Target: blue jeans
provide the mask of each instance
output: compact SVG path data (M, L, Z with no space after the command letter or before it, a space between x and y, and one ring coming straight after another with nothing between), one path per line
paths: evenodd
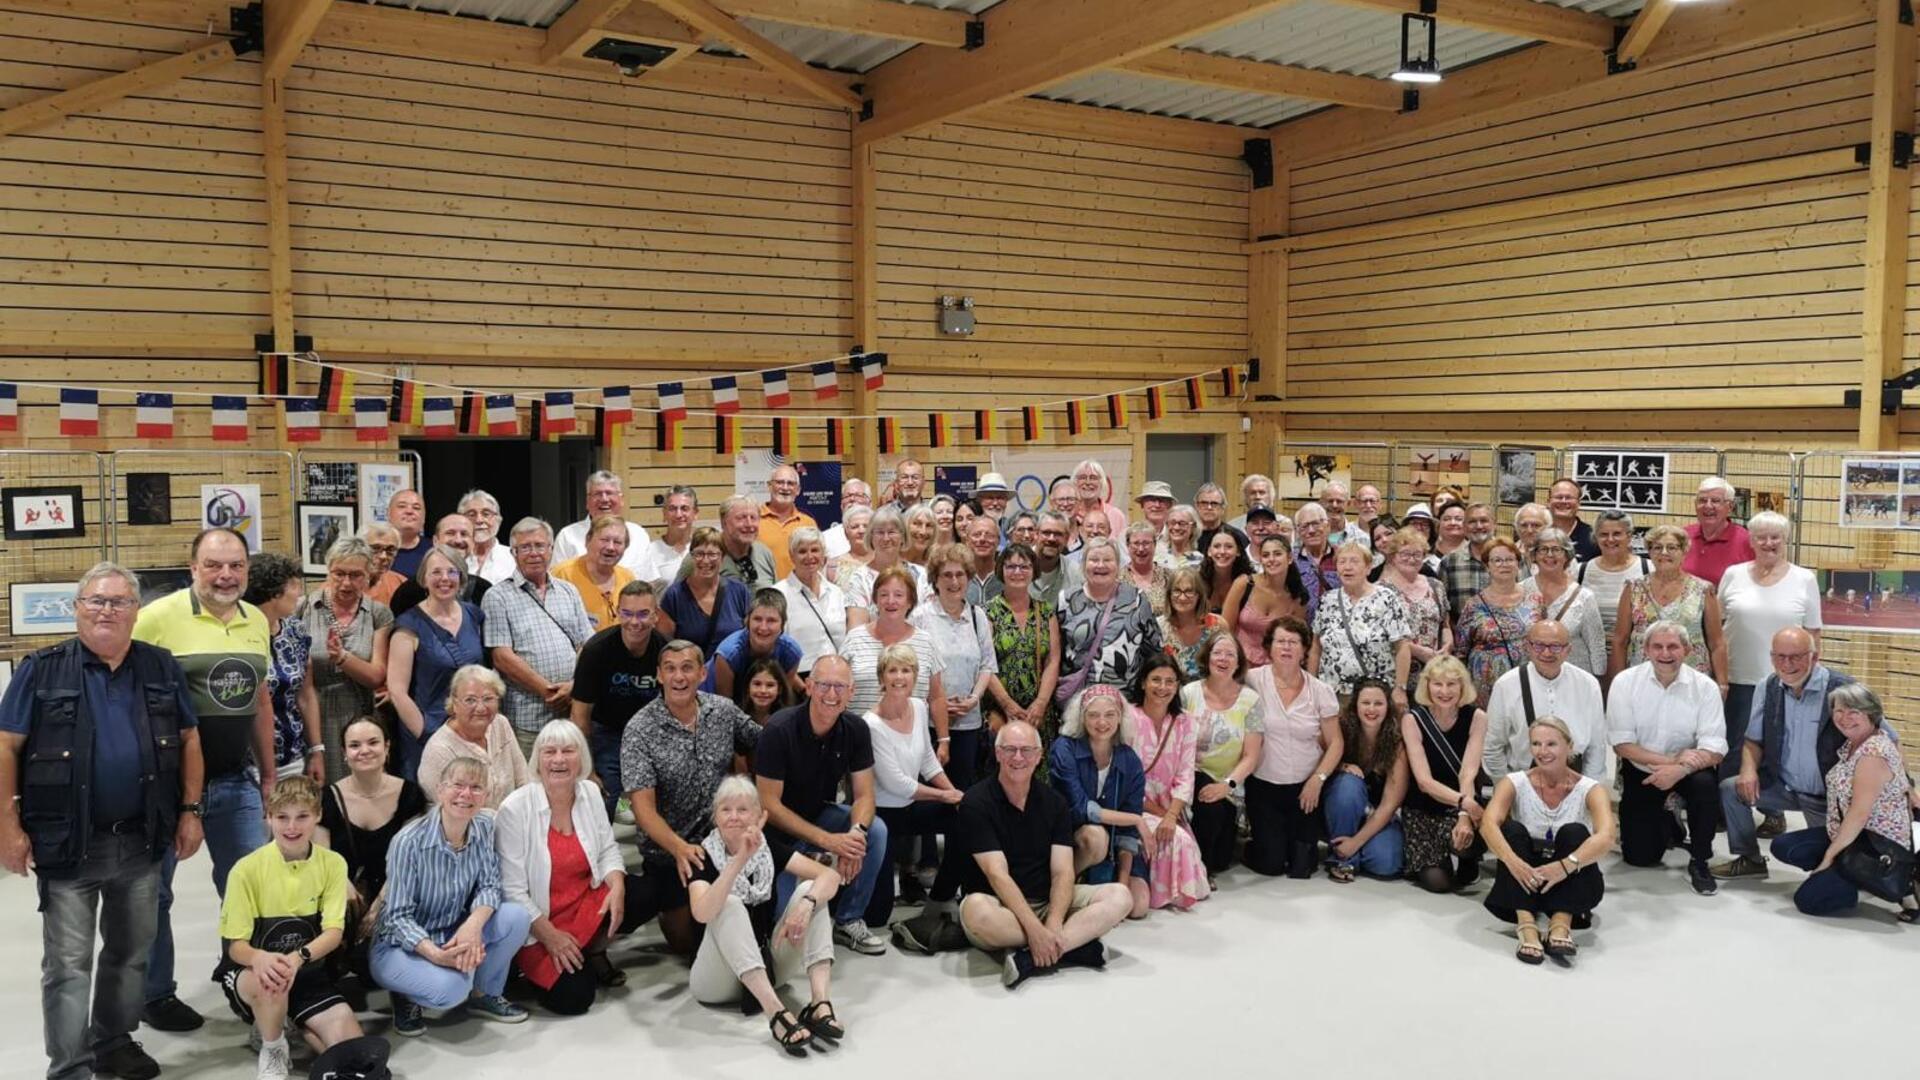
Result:
M844 884L829 905L838 924L863 921L880 875L891 870L884 856L888 849L887 824L876 816L869 828L866 845L867 852L857 876ZM846 832L851 825L851 808L844 805L829 805L813 819L813 824L829 832ZM783 870L776 879L776 911L784 911L797 883L795 876ZM796 847L804 854L822 850L802 840Z
M617 801L626 792L621 779L621 753L622 733L612 731L599 724L591 724L588 739L593 768L603 785L603 799L609 822L613 817Z
M482 931L486 957L471 974L435 964L416 953L403 951L383 939L374 941L370 955L371 974L378 985L419 1005L437 1009L449 1009L464 1003L472 993L494 996L502 994L513 960L528 935L533 916L525 907L507 901L493 912Z
M1329 839L1355 836L1366 822L1370 809L1365 781L1342 770L1335 774L1323 788L1322 805ZM1335 864L1356 869L1371 876L1386 878L1398 877L1404 865L1404 836L1398 819L1391 821L1380 830L1348 860L1332 859Z
M1757 809L1765 813L1800 812L1805 816L1807 828L1820 830L1823 836L1826 819L1826 803L1824 797L1809 796L1788 790L1783 784L1761 789L1755 807L1750 807L1739 799L1735 789L1735 778L1720 781L1720 796L1726 827L1729 853L1735 856L1758 856L1760 852L1756 826L1752 811Z
M37 878L43 922L42 1004L49 1079L92 1078L94 1057L125 1045L141 1018L143 983L157 916L159 862L151 857L145 834L121 835L95 834L76 873L68 879ZM103 944L96 960L94 950L96 928Z
M208 780L202 798L205 845L212 862L212 879L218 895L223 900L228 874L239 859L269 842L258 783L246 773L234 773ZM161 865L157 925L148 960L145 982L145 998L150 1003L176 994L174 943L170 920L176 859L170 848Z
M1809 876L1794 893L1795 907L1804 914L1819 916L1844 914L1858 906L1859 890L1841 875L1835 866ZM1813 870L1824 857L1830 842L1824 826L1786 833L1774 839L1771 846L1772 855L1781 861L1804 870Z

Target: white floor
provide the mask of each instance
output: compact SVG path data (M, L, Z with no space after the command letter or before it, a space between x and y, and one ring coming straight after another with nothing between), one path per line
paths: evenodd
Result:
M831 1057L834 1076L849 1080L986 1075L1080 1077L1229 1076L1256 1065L1291 1074L1324 1068L1382 1077L1413 1069L1425 1080L1542 1074L1557 1080L1592 1077L1801 1078L1872 1067L1878 1076L1912 1075L1911 1026L1920 931L1895 922L1891 907L1869 899L1855 917L1816 921L1794 913L1789 895L1800 874L1776 867L1771 881L1724 884L1716 897L1694 896L1672 852L1665 872L1607 866L1608 894L1571 970L1517 964L1510 934L1472 898L1430 896L1403 882L1266 881L1236 870L1193 914L1157 913L1110 936L1113 958L1106 972L1066 972L1007 992L982 954L841 956L833 996L851 1035ZM582 1019L541 1016L513 1028L450 1016L418 1040L396 1040L395 1074L415 1080L511 1077L758 1077L791 1064L773 1048L763 1020L699 1006L685 995L685 968L658 951L650 928L621 946L632 981ZM251 1077L245 1033L212 983L214 901L204 854L181 868L175 915L183 996L211 1019L192 1036L137 1033L171 1079ZM33 889L23 878L0 881L0 906L12 929L0 939L0 1079L44 1075L37 977L40 953ZM369 1029L384 1032L385 1014L369 1014Z

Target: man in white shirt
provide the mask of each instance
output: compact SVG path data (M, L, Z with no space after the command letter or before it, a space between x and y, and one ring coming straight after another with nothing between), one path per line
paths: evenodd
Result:
M588 477L585 485L587 517L562 528L554 540L551 564L556 566L585 552L585 545L593 520L603 516L627 517L622 479L612 472L599 469ZM650 536L643 527L629 519L626 523L628 544L619 564L640 577L646 570Z
M1716 767L1727 752L1723 706L1715 680L1684 663L1691 639L1685 626L1661 619L1649 626L1645 640L1646 661L1618 675L1611 685L1606 714L1609 739L1619 757L1623 788L1620 816L1622 856L1630 866L1660 866L1671 836L1666 801L1676 794L1686 806L1689 883L1698 894L1711 895L1717 890L1709 866L1719 809Z
M640 579L652 582L658 591L663 591L677 573L687 554L698 511L698 494L692 487L676 484L668 488L661 503L665 526L663 533L648 544L645 552L644 571L635 573Z
M1571 637L1563 624L1551 619L1534 623L1525 637L1530 662L1500 676L1491 690L1486 707L1489 718L1483 748L1484 775L1492 780L1533 766L1529 729L1541 717L1557 717L1568 725L1583 774L1604 782L1608 775L1604 703L1597 678L1566 661Z
M490 493L479 488L465 494L458 504L458 512L472 523L472 540L467 562L468 572L493 584L511 576L515 570L515 561L507 544L500 542L499 531L502 522L500 505Z
M850 477L843 482L840 502L842 522L854 507L872 508L872 495L870 485L859 477ZM850 553L851 549L843 524L836 524L822 533L822 539L829 565Z

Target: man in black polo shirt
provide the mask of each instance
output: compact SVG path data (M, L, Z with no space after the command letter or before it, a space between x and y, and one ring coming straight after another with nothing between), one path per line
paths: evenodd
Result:
M818 658L808 680L809 702L773 714L758 742L754 762L761 802L768 815L768 826L804 852L830 853L845 884L832 903L835 941L867 955L885 953L885 939L866 924L865 913L880 873L892 872L876 855L887 850L885 823L877 819L870 729L860 717L844 709L853 684L851 667L843 657L831 655ZM782 910L796 885L793 875L782 872L777 881L776 910ZM850 807L837 801L841 779L847 779L854 803Z
M999 773L975 784L961 801L956 838L973 858L964 873L960 921L968 940L983 950L1007 950L1003 981L1010 990L1034 974L1051 972L1056 966L1104 967L1106 956L1099 938L1123 920L1131 909L1131 896L1124 884L1075 885L1073 827L1067 801L1049 786L1032 782L1042 752L1038 732L1030 725L1017 721L1004 725L994 742Z
M624 787L620 778L621 741L628 721L659 694L658 669L663 640L653 629L657 606L655 592L651 582L635 580L623 587L616 601L617 625L596 633L583 646L576 662L570 717L588 739L594 772L602 787L609 818Z

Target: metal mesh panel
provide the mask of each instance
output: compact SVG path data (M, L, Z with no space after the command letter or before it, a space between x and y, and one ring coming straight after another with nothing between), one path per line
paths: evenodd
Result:
M137 571L153 570L177 573L188 565L191 540L200 531L203 488L230 485L258 485L260 504L246 509L258 515L261 549L293 554L292 454L282 450L134 450L115 451L108 460L109 490L113 500L110 541L115 560ZM166 477L166 495L158 499L149 487L157 475Z
M1895 529L1894 522L1907 519L1902 506L1887 527L1843 527L1844 462L1852 458L1900 462L1905 469L1920 470L1920 454L1820 451L1798 459L1800 499L1796 514L1796 562L1820 574L1823 598L1822 656L1830 665L1865 681L1881 696L1888 715L1900 731L1908 763L1920 767L1920 655L1920 633L1897 633L1898 628L1920 628L1920 529Z
M387 464L403 464L410 467L412 478L411 487L426 498L421 454L411 450L399 451L376 449L331 448L322 450L303 450L294 455L295 490L300 501L313 501L311 490L328 479L315 469L325 470L330 465L358 465L364 463Z
M44 583L66 583L65 599L71 597L71 585L91 566L107 557L110 514L105 501L105 461L97 453L29 450L0 450L0 495L32 488L79 488L78 506L84 531L80 536L37 539L10 539L0 543L0 577L9 585L0 601L0 659L14 660L65 637L71 630L14 635L13 595L16 587ZM26 600L47 601L48 597L23 595Z

